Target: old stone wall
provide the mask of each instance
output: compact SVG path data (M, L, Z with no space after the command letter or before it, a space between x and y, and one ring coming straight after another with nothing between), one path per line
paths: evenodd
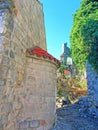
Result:
M93 104L91 104L97 107L98 107L98 97L97 99L98 95L98 75L91 66L90 64L87 64L87 73L88 87L88 97L89 95L91 99Z
M51 126L55 123L56 113L56 88L57 84L56 73L57 68L55 64L50 61L48 61L44 59L33 58L29 58L28 60L27 58L26 71L26 79L25 92L24 92L26 96L22 102L23 102L24 121L29 122L29 121L32 122L32 128L33 126L34 128L33 123L34 122L36 121L37 125L35 127L36 130L50 130ZM29 126L25 128L30 128L30 126ZM20 127L22 126L20 122ZM31 114L32 112L32 116Z
M80 113L83 114L85 115L82 115L86 117L89 116L93 118L98 118L98 75L94 70L91 65L87 62L86 67L87 82L88 89L88 93L86 97L84 98L80 98L79 103L81 106Z
M42 6L40 2L36 0L13 0L15 1L9 0L0 0L0 130L19 130L17 129L21 130L23 129L19 127L19 123L21 120L25 120L23 111L23 107L24 107L21 101L22 99L24 100L26 92L25 88L26 74L26 49L31 47L35 45L37 45L41 47L46 50L46 44L45 33L44 22ZM30 130L34 128L29 129Z

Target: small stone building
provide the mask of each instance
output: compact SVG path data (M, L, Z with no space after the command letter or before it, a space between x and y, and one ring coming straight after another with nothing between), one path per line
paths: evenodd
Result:
M25 101L24 107L25 115L26 120L28 117L31 118L31 122L33 127L33 123L36 123L36 127L39 127L40 129L41 130L49 130L55 121L56 115L56 100L55 102L56 96L56 90L57 82L56 75L57 68L60 63L60 62L51 55L41 48L37 46L34 47L30 49L27 49L27 55L26 72L26 82L25 87L27 94ZM32 116L31 114L32 112Z
M37 0L0 0L0 130L49 130L55 121L55 114L56 110L55 106L56 88L57 83L56 82L56 70L60 62L52 56L47 52L46 40L44 22L44 18L42 4Z

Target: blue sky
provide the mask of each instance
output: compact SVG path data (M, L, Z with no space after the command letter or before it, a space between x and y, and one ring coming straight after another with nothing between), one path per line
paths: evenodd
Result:
M46 35L47 47L48 52L52 54L55 57L59 59L62 52L62 44L66 42L67 42L69 47L70 47L70 34L72 26L73 20L73 15L80 6L80 2L83 0L40 0L40 1L43 5L44 16L45 26Z

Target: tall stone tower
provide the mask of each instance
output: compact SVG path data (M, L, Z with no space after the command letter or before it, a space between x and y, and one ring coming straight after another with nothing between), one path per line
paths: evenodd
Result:
M1 1L0 4L0 31L1 29L0 33L2 33L3 38L3 42L7 38L9 34L10 40L11 38L10 43L14 45L14 41L15 42L19 45L21 42L23 46L31 47L32 46L37 45L43 48L44 49L46 49L46 40L45 31L43 15L43 10L42 5L39 1L35 0L27 0L29 1L23 0L0 0ZM17 39L14 38L17 37ZM6 42L8 43L7 40Z
M57 64L60 62L49 54L47 52L45 31L44 22L44 18L42 4L37 0L0 0L0 130L47 130L51 127L55 120L55 114L56 110L55 108L56 86L56 72Z
M60 57L62 63L66 63L67 62L67 58L71 56L70 48L68 46L67 48L67 43L64 43L62 47L62 53Z

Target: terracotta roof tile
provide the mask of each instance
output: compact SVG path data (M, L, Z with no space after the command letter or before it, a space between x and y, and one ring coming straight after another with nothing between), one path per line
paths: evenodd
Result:
M70 72L69 70L68 70L64 70L64 74L68 74L69 76Z
M28 49L25 51L31 55L36 55L37 57L41 57L45 59L45 58L49 58L48 59L53 61L57 63L59 65L60 65L60 61L54 57L46 51L43 49L37 46L34 47L30 49Z

